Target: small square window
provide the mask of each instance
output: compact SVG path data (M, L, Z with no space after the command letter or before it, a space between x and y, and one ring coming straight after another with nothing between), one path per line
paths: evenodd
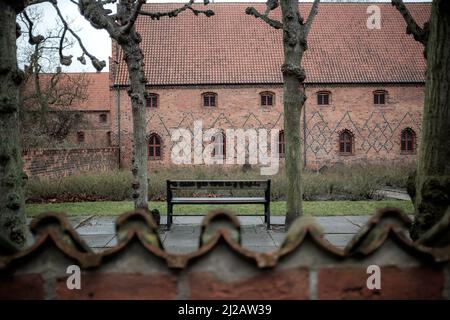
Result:
M317 104L320 105L329 105L330 103L330 93L328 92L319 92L317 95Z
M107 114L100 114L99 117L99 122L102 123L106 123L107 121Z
M269 107L273 106L274 98L274 94L273 94L269 92L264 92L266 93L261 93L261 106L265 107Z
M375 92L374 95L374 104L378 105L382 105L386 103L386 93L384 92Z
M158 106L158 95L154 94L148 94L146 98L146 107L149 108L157 108Z
M216 94L213 93L203 94L203 106L206 107L216 107Z

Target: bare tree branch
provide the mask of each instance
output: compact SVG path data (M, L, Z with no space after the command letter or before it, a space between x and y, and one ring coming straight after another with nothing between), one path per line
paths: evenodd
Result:
M392 0L391 3L400 13L403 17L407 25L406 34L412 34L415 40L425 45L427 44L428 36L428 32L426 29L426 24L424 28L422 28L418 25L406 7L402 0Z
M310 30L314 19L318 12L318 9L320 0L315 0L311 8L309 15L305 24L304 34L306 38L309 33Z
M162 17L166 16L170 18L175 17L182 12L187 10L191 10L195 15L203 14L208 17L213 16L214 12L211 10L201 10L195 9L191 6L194 4L194 0L190 0L188 3L181 7L167 12L150 12L141 10L139 13L141 15L148 16L153 20L158 20ZM205 5L209 3L209 0L204 0Z
M269 12L277 8L279 4L277 0L268 0L266 3L266 9L264 14L259 13L256 8L252 7L247 7L245 11L246 14L254 16L255 18L259 18L268 24L272 27L276 29L280 29L283 28L283 24L281 22L274 19L269 18Z
M63 24L64 28L60 43L60 54L61 64L66 65L70 65L72 56L64 56L62 50L63 43L65 35L68 30L72 35L78 42L79 45L83 52L83 55L77 59L83 64L85 63L84 55L87 55L90 59L94 67L97 71L101 71L106 65L106 61L100 61L94 56L88 52L83 43L81 39L69 26L67 22L64 18L57 4L53 4L58 16Z
M121 32L124 34L128 33L129 31L134 25L136 21L143 4L147 1L145 0L137 0L134 7L132 11L132 13L125 26L123 27Z
M31 45L35 45L41 43L44 39L45 38L41 35L34 36L33 33L33 27L34 25L32 21L28 15L25 10L24 10L22 14L20 15L22 16L26 19L25 20L24 22L28 29L29 35L29 42Z

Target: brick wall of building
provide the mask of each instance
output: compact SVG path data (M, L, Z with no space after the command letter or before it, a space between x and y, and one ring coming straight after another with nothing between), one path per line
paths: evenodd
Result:
M315 168L336 163L345 163L357 161L410 161L415 159L421 135L421 121L424 97L424 86L420 84L406 84L398 85L390 84L368 85L356 84L334 85L316 85L308 84L306 90L308 99L305 105L306 118L299 119L302 124L302 136L306 135L306 166ZM223 130L230 128L239 129L283 129L283 91L281 85L243 86L204 86L148 88L147 92L158 94L158 109L147 109L147 134L157 133L162 139L162 159L149 161L149 167L172 164L170 134L173 129L182 128L193 130L194 121L202 120L204 130L213 127ZM111 116L113 136L113 143L117 144L119 127L121 131L121 157L123 165L130 166L132 153L132 124L130 100L125 89L111 91ZM411 128L416 135L415 150L412 154L402 154L400 147L400 139L401 131L406 128ZM352 155L340 155L339 150L339 133L346 129L354 136L354 146ZM217 105L214 109L202 107L202 95L205 91L217 93ZM269 91L275 94L274 106L269 108L260 106L260 92ZM323 89L331 93L331 103L326 106L318 106L316 94ZM374 105L373 92L377 90L387 90L386 104L382 106Z
M25 150L22 155L23 165L24 171L31 177L63 177L75 174L89 171L93 172L113 170L118 168L118 148L108 148L86 149L81 148L79 149L51 149L29 150Z
M111 117L110 110L80 110L79 112L82 117L79 124L71 130L66 140L73 145L77 145L81 148L106 148L111 147ZM80 135L84 136L81 140Z

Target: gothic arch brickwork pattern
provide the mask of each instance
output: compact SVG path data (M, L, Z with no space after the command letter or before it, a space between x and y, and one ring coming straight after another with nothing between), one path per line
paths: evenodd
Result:
M402 85L314 86L307 87L306 118L298 119L301 123L302 139L306 136L305 150L306 154L306 166L316 168L343 162L366 161L409 161L415 159L415 154L407 155L400 152L400 131L408 126L416 132L418 145L420 143L421 123L423 104L423 85L416 85ZM171 165L171 131L180 128L189 130L194 140L194 121L201 121L203 130L214 128L222 130L231 129L283 129L283 92L281 86L250 87L246 86L224 86L219 88L198 87L151 89L159 94L160 102L157 109L147 109L147 133L157 132L164 142L162 159L150 162L149 167L161 165ZM129 99L124 90L121 100L121 119L122 163L126 165L131 163L132 147L132 125ZM354 135L355 149L352 155L340 155L338 151L338 132L345 129L350 130ZM204 108L201 104L201 94L207 91L215 91L221 102L216 108ZM373 105L373 91L383 86L390 95L387 104L381 107ZM273 108L261 108L259 93L268 90L275 93L275 103ZM334 98L329 106L318 106L315 94L323 89L332 92ZM115 137L117 137L117 108L112 107L112 117L115 121ZM116 96L115 92L112 99L114 105Z
M337 122L328 121L329 115L319 111L316 111L311 114L307 114L306 129L306 150L308 158L314 161L324 163L332 163L340 161L355 161L375 159L381 159L400 160L405 158L400 153L400 134L403 129L410 127L420 136L421 128L420 121L421 117L420 113L407 112L403 114L389 114L388 112L376 110L369 113L363 118L358 118L353 115L351 111L347 111L339 117ZM354 134L354 140L356 151L354 156L342 158L338 157L338 140L339 132L346 129Z

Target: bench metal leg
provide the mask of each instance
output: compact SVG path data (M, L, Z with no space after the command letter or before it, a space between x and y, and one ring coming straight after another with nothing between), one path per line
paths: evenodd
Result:
M170 230L171 226L171 225L173 222L173 205L168 203L167 206L167 229Z
M264 203L264 211L265 209L264 216L264 222L266 223L268 231L270 228L271 230L270 215L270 203L266 203L265 205Z

